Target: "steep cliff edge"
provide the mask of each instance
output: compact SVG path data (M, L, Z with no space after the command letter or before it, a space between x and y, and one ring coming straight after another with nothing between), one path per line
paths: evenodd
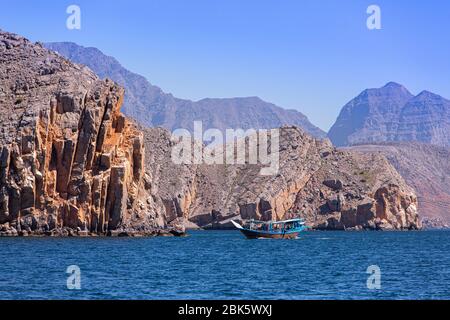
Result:
M383 154L402 176L410 186L414 188L417 193L419 201L419 214L430 228L444 227L450 225L450 148L441 147L428 144L408 142L391 142L387 143L372 144L349 147L350 150L366 153L378 153Z
M421 225L417 212L417 199L414 192L383 156L336 150L328 141L316 140L296 127L285 127L280 130L280 169L278 174L271 176L263 176L259 174L262 165L194 165L174 166L170 159L173 143L169 142L170 133L162 129L145 129L145 138L146 150L158 150L159 154L147 158L147 171L151 171L153 178L153 195L165 204L167 220L181 220L188 221L187 226L196 225L207 228L228 228L230 219L284 219L294 217L304 217L312 228L327 230L361 229L376 230L397 230L420 229ZM161 163L169 164L161 167Z
M53 234L58 235L118 232L122 230L150 233L159 225L163 224L162 220L157 218L144 187L144 146L142 133L120 113L124 90L109 80L100 81L89 69L74 64L41 46L16 35L0 31L0 231L7 234Z

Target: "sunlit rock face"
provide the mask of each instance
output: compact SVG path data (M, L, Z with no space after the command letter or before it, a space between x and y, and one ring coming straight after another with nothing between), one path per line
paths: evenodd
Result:
M143 134L119 112L125 91L110 80L100 80L89 69L73 64L60 56L16 35L0 32L0 224L11 233L65 233L75 231L79 233L105 233L120 230L133 230L138 225L141 232L150 232L154 226L160 224L152 207L153 203L148 201L143 181L144 171L144 153Z
M444 227L450 223L450 147L441 147L425 143L399 142L390 142L388 143L372 144L353 146L349 150L367 153L379 153L383 154L402 176L409 185L414 188L418 196L418 207L421 218L426 220L427 228Z

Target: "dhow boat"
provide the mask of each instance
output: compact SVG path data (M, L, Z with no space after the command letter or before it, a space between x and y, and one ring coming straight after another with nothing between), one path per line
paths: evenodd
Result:
M231 220L232 224L239 230L249 239L267 238L274 239L294 239L298 237L299 233L308 229L303 219L289 219L291 220L279 221L266 221L250 220L244 224L244 227L235 221Z

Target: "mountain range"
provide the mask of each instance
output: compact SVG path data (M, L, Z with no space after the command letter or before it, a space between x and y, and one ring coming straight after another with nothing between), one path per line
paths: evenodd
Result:
M329 131L328 136L335 146L344 146L377 142L408 141L422 142L440 146L450 146L450 101L436 94L427 91L423 91L415 97L404 86L391 82L380 88L365 90L359 95L344 106L335 123Z
M193 131L194 121L203 121L203 129L214 128L224 130L228 128L235 129L239 128L246 129L265 129L278 128L284 125L296 125L317 138L326 138L326 133L311 123L305 115L295 110L287 110L265 101L257 97L231 98L220 99L216 98L209 98L198 101L177 98L158 87L153 85L145 78L124 68L115 58L106 55L96 48L90 47L85 47L69 42L57 42L43 44L49 49L57 52L71 61L80 64L86 65L101 78L109 78L123 86L126 92L122 110L125 115L135 119L140 123L148 127L163 127L171 131L181 128Z
M203 121L204 128L216 128L222 130L229 128L255 129L276 128L286 125L296 125L317 138L328 138L337 146L345 146L368 143L414 141L443 146L450 146L450 101L429 91L423 91L415 96L402 85L392 81L380 88L366 89L343 107L336 121L327 134L322 130L311 123L305 115L298 111L285 109L256 97L228 98L208 98L197 101L177 98L149 82L145 77L127 70L113 57L106 55L97 48L85 47L69 42L55 42L44 44L49 49L55 51L73 62L86 65L101 78L109 78L123 86L126 92L123 108L124 114L135 119L146 127L162 127L172 130L180 128L192 130L194 121Z

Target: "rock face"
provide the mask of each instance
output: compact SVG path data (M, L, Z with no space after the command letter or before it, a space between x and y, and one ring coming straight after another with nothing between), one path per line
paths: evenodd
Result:
M143 134L119 112L125 91L110 80L98 80L96 75L85 67L75 65L58 55L21 37L0 31L0 225L8 226L11 233L61 234L72 233L75 229L79 234L117 232L121 230L151 232L158 222L150 201L146 202L147 195L144 186L144 143Z
M419 95L408 101L402 110L399 119L399 124L395 141L415 141L433 144L439 146L450 147L450 101L440 96L427 91L423 91Z
M295 125L302 128L314 136L320 138L326 138L326 133L310 123L306 116L297 111L284 109L255 97L223 99L206 99L196 102L174 97L170 94L165 93L159 88L150 84L145 78L129 71L121 66L117 60L104 54L96 48L87 48L71 43L65 42L61 43L46 43L46 47L59 53L76 63L86 65L102 78L109 78L125 87L126 91L123 113L135 119L143 125L149 127L164 127L171 131L181 128L192 130L194 121L202 121L205 129L212 128L223 130L229 128L235 129L239 128L246 129L252 128L257 129L264 129L277 128L283 125Z
M403 141L414 141L433 144L440 146L450 146L450 101L438 95L425 91L414 97L404 86L392 82L381 88L365 90L357 97L344 106L336 122L327 135L336 146L343 146L372 143Z
M350 150L368 153L378 153L384 155L389 161L398 171L410 186L416 190L419 202L419 212L421 217L431 226L450 224L450 148L441 147L420 143L407 143L403 142L397 143L391 142L382 144L360 145L349 148Z
M296 127L283 127L280 132L280 169L278 175L268 176L260 175L261 165L174 165L171 161L171 151L174 142L167 142L171 135L162 129L149 129L145 131L146 150L161 150L160 154L151 156L147 151L147 169L153 177L152 194L165 204L166 216L170 219L184 220L204 228L229 228L230 219L248 219L277 220L295 217L304 217L309 225L317 229L336 230L360 229L383 230L420 229L421 225L417 213L417 199L413 191L383 156L336 150L328 141L318 141ZM160 163L169 163L163 167Z

